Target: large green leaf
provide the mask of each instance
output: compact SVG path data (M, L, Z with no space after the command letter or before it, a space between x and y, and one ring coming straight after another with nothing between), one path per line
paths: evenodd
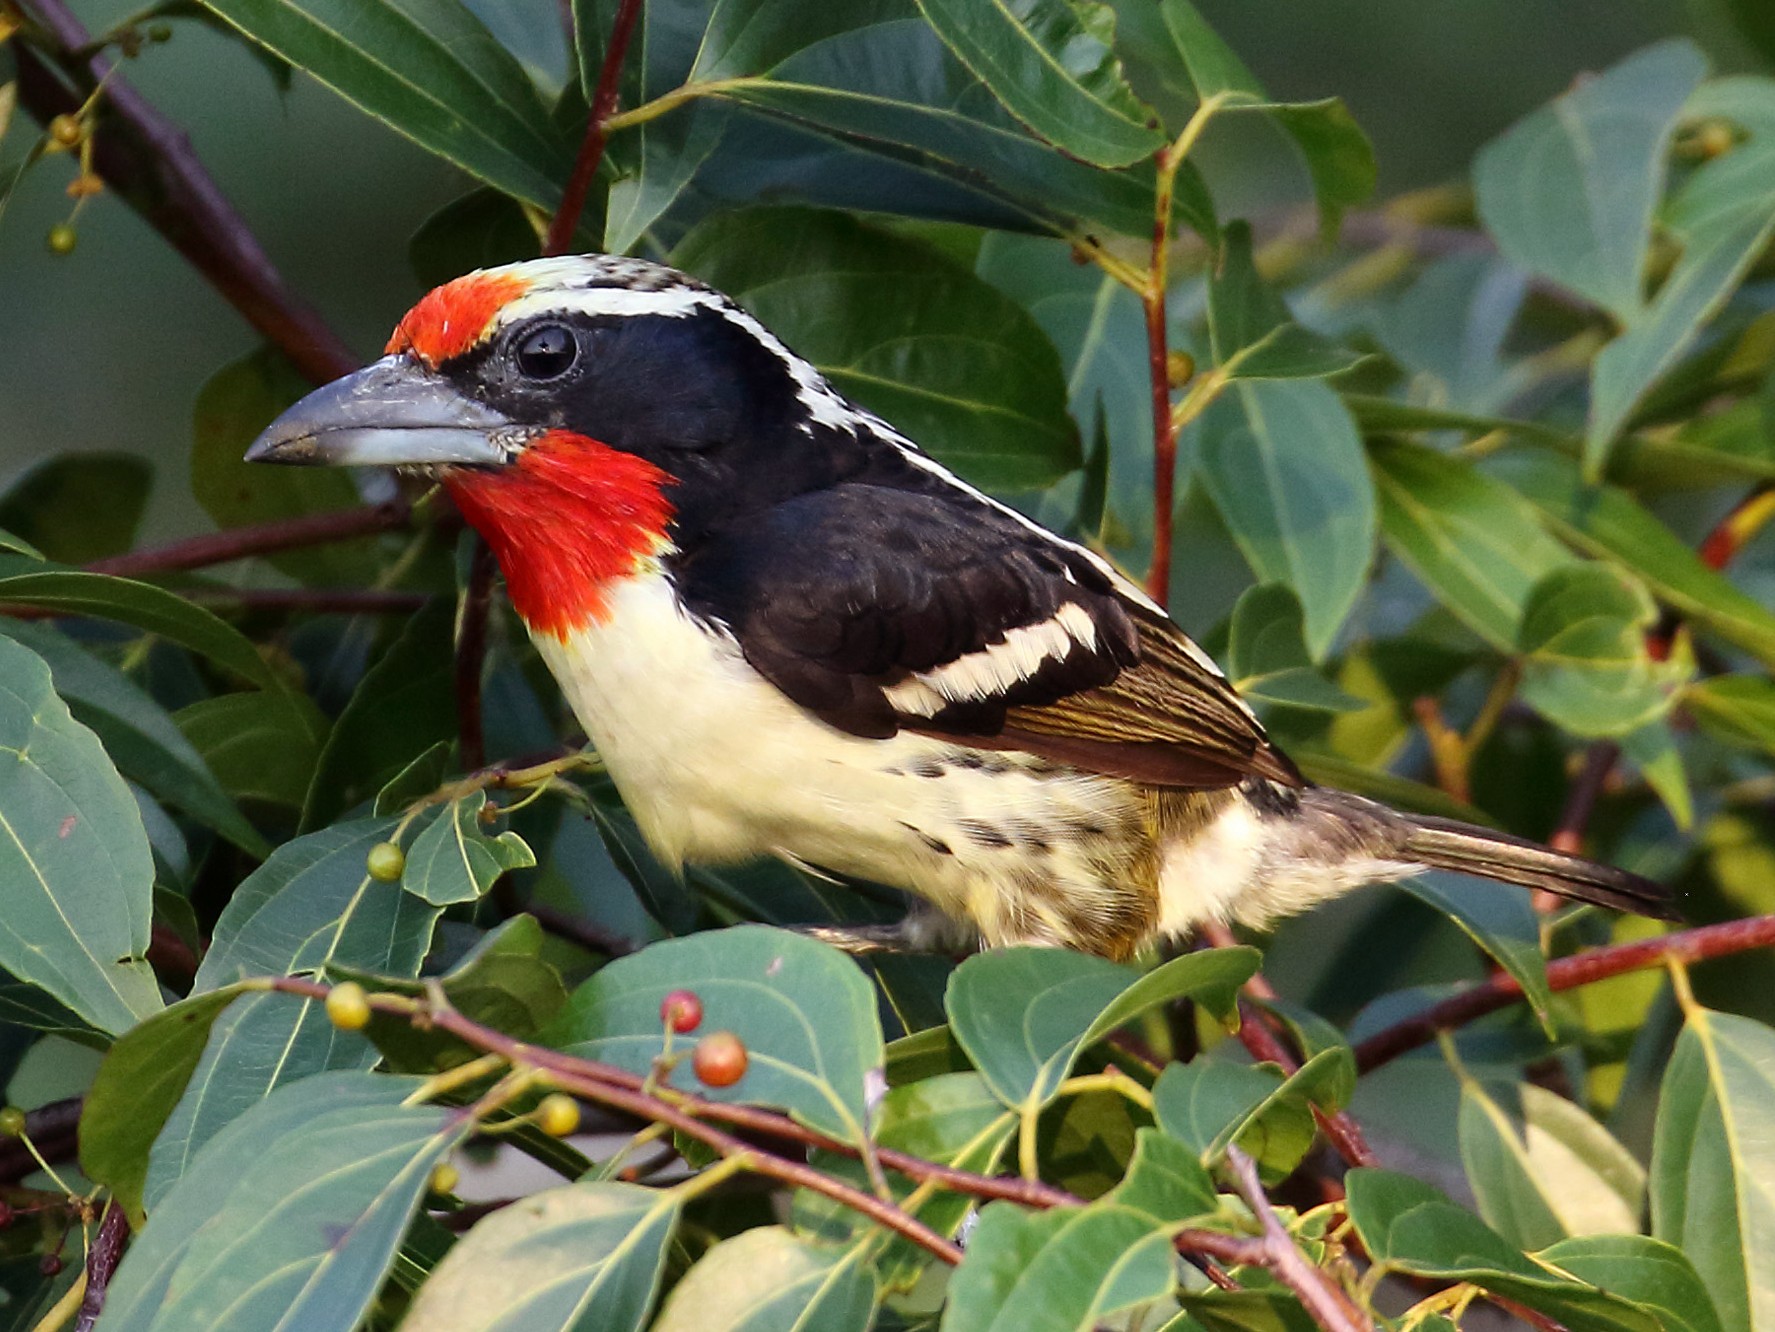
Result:
M1345 693L1311 665L1304 637L1304 619L1299 600L1290 589L1276 584L1263 584L1247 590L1235 605L1230 622L1227 659L1229 676L1239 694L1247 699L1319 711L1336 712L1361 709L1368 704Z
M357 505L362 500L347 469L319 467L268 467L244 462L245 449L272 420L312 387L275 349L261 348L215 372L200 388L194 407L190 475L192 494L221 529L274 521ZM337 543L265 555L271 565L294 577L323 586L357 586L369 583L376 571L361 543Z
M1701 1274L1726 1327L1754 1332L1775 1330L1775 1269L1768 1260L1775 1251L1775 1031L1749 1018L1693 1006L1666 1070L1658 1110L1650 1183L1653 1235L1679 1246Z
M1657 610L1642 586L1619 570L1603 564L1575 564L1558 567L1540 579L1528 593L1517 635L1523 663L1521 697L1550 720L1581 737L1624 736L1658 719L1670 707L1674 690L1693 669L1684 659L1654 660L1646 646L1646 632L1656 620Z
M147 963L154 867L137 804L95 735L75 721L53 688L51 670L39 656L11 638L0 637L0 883L6 884L6 909L0 916L0 969L36 986L100 1030L118 1034L162 1008L158 987Z
M459 0L203 0L224 19L399 132L484 181L539 207L553 207L570 159L568 147L552 126L538 93L520 64Z
M1538 1249L1568 1237L1637 1230L1644 1201L1646 1173L1629 1151L1581 1107L1539 1086L1525 1083L1487 1084L1463 1077L1458 1127L1462 1161L1481 1215L1504 1236L1525 1249Z
M1312 1147L1316 1131L1312 1106L1336 1109L1335 1096L1348 1086L1349 1056L1343 1049L1326 1049L1286 1076L1274 1063L1252 1065L1206 1055L1168 1066L1153 1087L1154 1114L1165 1133L1189 1149L1203 1167L1217 1162L1235 1142L1259 1163L1267 1180L1280 1180L1293 1170Z
M390 835L393 820L364 820L334 825L283 845L237 888L216 925L210 949L198 970L193 993L219 988L246 976L301 974L329 978L337 968L416 977L440 911L394 885L371 878L365 862L370 848ZM278 1087L324 1070L368 1068L378 1055L365 1035L335 1028L319 1003L283 994L263 993L241 998L215 1021L202 1055L152 1153L145 1197L149 1212L186 1173L195 1154L220 1131Z
M715 1246L698 1261L672 1291L652 1327L653 1332L820 1332L865 1332L872 1320L876 1292L864 1245L837 1250L815 1246L778 1226L755 1227Z
M1528 896L1515 888L1434 872L1415 876L1400 882L1401 888L1449 918L1521 985L1526 999L1545 1029L1552 1030L1552 996L1546 978L1546 964L1540 941L1540 920Z
M247 690L200 700L180 710L174 721L226 792L236 799L261 801L301 810L329 727L328 719L306 697Z
M29 553L70 564L82 564L130 550L148 500L154 470L140 455L117 452L79 452L50 457L34 465L0 497L0 526L34 549Z
M1684 708L1710 733L1732 743L1775 753L1775 682L1764 676L1736 674L1727 674L1696 681L1684 690L1681 697Z
M238 987L226 987L184 999L132 1028L111 1047L86 1097L81 1116L79 1141L81 1169L93 1180L105 1185L130 1214L133 1225L139 1229L143 1218L143 1195L148 1176L150 1148L176 1106L193 1071L197 1068L214 1021L239 995Z
M1654 1312L1665 1332L1725 1332L1706 1288L1690 1262L1679 1249L1656 1239L1631 1232L1577 1237L1563 1240L1536 1255L1538 1259Z
M984 951L966 960L951 976L944 1002L954 1034L994 1093L1012 1109L1047 1103L1069 1072L1079 1052L1146 1010L1181 997L1193 997L1224 1018L1230 1016L1236 989L1254 972L1259 957L1254 949L1232 948L1188 953L1144 974L1090 955L1049 948L1013 947Z
M982 6L963 0L917 0L921 11L945 42L1021 122L1071 156L1106 167L1125 166L1157 151L1166 140L1123 78L1119 61L1111 48L1115 20L1109 6L1061 0L991 0Z
M1705 73L1706 60L1690 41L1675 38L1641 51L1534 112L1480 151L1474 163L1474 183L1480 215L1504 254L1526 268L1589 299L1627 322L1643 309L1643 266L1655 208L1663 188L1665 155L1682 105Z
M269 853L269 845L240 813L197 751L159 704L125 675L47 625L17 620L2 620L0 632L26 645L49 665L54 685L77 721L93 730L124 776L223 835L249 853L260 856Z
M1573 461L1543 450L1525 448L1500 461L1500 475L1534 503L1557 532L1585 550L1611 558L1636 572L1661 602L1755 655L1763 663L1775 666L1775 615L1702 561L1692 548L1624 491L1608 485L1586 485Z
M839 214L775 208L717 215L700 226L674 251L673 262L727 292L824 373L837 388L888 419L915 441L980 485L1004 488L1045 487L1082 462L1077 433L1067 413L1066 383L1053 346L1024 309L961 266L926 246L862 225Z
M1427 1183L1385 1170L1358 1168L1346 1175L1349 1214L1377 1266L1410 1275L1471 1282L1480 1288L1518 1300L1561 1321L1572 1332L1661 1332L1658 1320L1647 1311L1532 1259Z
M537 864L534 853L517 833L509 830L491 836L485 831L482 815L487 806L485 791L448 801L416 819L401 881L406 891L431 904L441 906L474 901L481 897L504 872Z
M683 1064L674 1074L673 1085L718 1099L779 1105L816 1128L855 1142L865 1133L865 1078L884 1063L884 1052L872 986L854 963L836 950L810 939L764 926L741 926L662 942L607 965L575 991L567 1008L542 1036L543 1043L646 1075L666 1047L660 1004L670 991L689 987L701 998L705 1017L697 1033L676 1039L674 1048L682 1054L698 1036L717 1030L732 1030L744 1043L750 1056L744 1077L727 1088L704 1087Z
M642 1328L655 1296L680 1208L674 1193L612 1182L588 1182L534 1193L481 1219L452 1247L425 1282L401 1322L405 1332L618 1332Z
M1109 1201L1144 1213L1163 1224L1172 1225L1213 1214L1220 1206L1213 1180L1196 1154L1186 1144L1156 1128L1145 1125L1137 1130L1135 1153L1129 1160L1124 1180L1105 1197Z
M475 1120L450 1107L406 1103L420 1081L359 1073L314 1076L286 1089L236 1121L199 1156L187 1177L154 1208L152 1220L126 1254L110 1287L99 1326L105 1332L238 1332L251 1328L354 1332L387 1272L439 1159L473 1130Z
M1400 440L1370 440L1368 453L1380 502L1381 530L1387 544L1453 613L1500 651L1514 651L1524 603L1538 579L1572 560L1572 556L1543 530L1532 506L1511 490L1466 463L1427 447Z
M1161 1298L1173 1289L1175 1260L1167 1233L1146 1213L1103 1200L1085 1208L1065 1207L1033 1214L1004 1201L988 1204L970 1235L965 1258L951 1279L943 1329L952 1332L1089 1332L1120 1310Z
M1202 479L1244 556L1262 580L1284 583L1296 591L1304 608L1307 644L1316 658L1325 654L1366 580L1373 556L1377 527L1374 488L1356 429L1337 395L1327 385L1306 379L1236 383L1211 406L1199 426L1199 463Z

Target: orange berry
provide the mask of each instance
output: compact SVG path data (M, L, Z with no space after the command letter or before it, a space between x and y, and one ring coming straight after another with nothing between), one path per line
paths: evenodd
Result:
M699 1040L693 1052L692 1067L699 1080L708 1086L720 1088L734 1085L745 1075L749 1060L747 1049L739 1037L730 1031L723 1030L711 1033Z

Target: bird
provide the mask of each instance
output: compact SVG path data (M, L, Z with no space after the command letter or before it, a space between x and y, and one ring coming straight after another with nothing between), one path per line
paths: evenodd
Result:
M510 601L654 854L668 868L768 859L904 890L913 905L902 922L815 931L855 949L1057 946L1123 961L1216 924L1258 929L1363 884L1445 869L1657 917L1675 918L1667 888L1643 877L1480 826L1407 812L1305 779L1209 656L1112 562L969 485L886 421L851 401L736 301L674 268L634 257L546 257L472 272L429 291L400 321L381 358L297 401L250 445L249 462L393 467L436 480L496 556Z

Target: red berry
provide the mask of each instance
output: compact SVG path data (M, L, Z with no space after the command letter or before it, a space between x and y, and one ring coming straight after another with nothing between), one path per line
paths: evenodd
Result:
M700 1025L703 1017L703 1007L699 997L691 990L677 989L668 993L661 1002L660 1009L661 1020L674 1032L681 1034L690 1032Z
M63 1269L63 1260L57 1254L45 1254L40 1261L39 1266L41 1274L47 1277L53 1277L59 1274Z
M748 1052L739 1037L730 1031L717 1031L702 1038L695 1047L692 1059L693 1070L700 1081L711 1087L728 1087L738 1082L745 1073L748 1065Z

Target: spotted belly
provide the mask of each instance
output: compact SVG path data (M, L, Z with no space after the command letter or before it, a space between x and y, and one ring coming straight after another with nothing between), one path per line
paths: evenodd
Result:
M905 889L976 930L985 944L1050 943L1124 956L1155 933L1159 912L1153 812L1142 791L1121 779L1069 769L1028 754L978 750L947 740L905 732L884 741L841 733L795 705L748 666L730 638L682 612L663 577L644 577L612 589L605 618L562 636L537 634L538 646L653 850L667 865L732 863L768 855Z

